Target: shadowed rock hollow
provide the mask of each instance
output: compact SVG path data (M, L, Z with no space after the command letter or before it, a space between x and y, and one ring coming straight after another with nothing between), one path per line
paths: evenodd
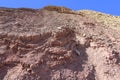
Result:
M17 9L7 8L0 8L0 80L119 80L120 78L120 30L119 17L100 13L94 11L84 10L78 11L74 11L70 9L62 7L51 6L47 6L42 9L36 9L38 10L33 9L21 8Z

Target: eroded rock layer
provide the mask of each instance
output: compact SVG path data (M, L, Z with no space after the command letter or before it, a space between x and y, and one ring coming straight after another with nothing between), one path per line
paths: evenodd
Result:
M16 9L0 8L0 80L119 80L120 78L120 35L119 30L117 30L105 25L91 17L86 14L79 13L63 7L48 6L40 10L28 9L24 8Z

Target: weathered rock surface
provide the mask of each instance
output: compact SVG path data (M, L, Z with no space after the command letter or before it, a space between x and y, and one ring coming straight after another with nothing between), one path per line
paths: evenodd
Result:
M24 8L16 9L0 8L0 80L119 80L120 78L120 31L118 26L120 26L119 24L114 24L117 25L117 29L109 26L109 21L105 20L108 22L108 25L103 23L99 22L99 19L94 19L97 17L93 17L86 13L86 14L81 11L82 12L73 11L67 8L61 7L49 6L39 10L29 9ZM110 16L106 17L104 18L109 18ZM100 16L104 16L106 15L102 15Z

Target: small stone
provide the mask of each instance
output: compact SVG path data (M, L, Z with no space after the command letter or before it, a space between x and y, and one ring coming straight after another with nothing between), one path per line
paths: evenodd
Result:
M31 64L30 66L31 70L34 66L34 64Z
M60 30L63 28L61 27L56 27Z
M59 59L60 60L64 59L65 58L60 56Z
M28 68L27 70L30 74L32 71L32 70Z
M75 53L76 51L77 55L81 56L79 55L81 54L79 50L75 49Z
M92 47L96 47L98 45L94 42L91 42L90 45Z
M85 35L87 34L83 34L83 37L87 36Z

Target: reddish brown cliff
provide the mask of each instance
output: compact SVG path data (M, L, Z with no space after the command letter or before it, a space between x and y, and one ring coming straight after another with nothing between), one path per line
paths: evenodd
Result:
M106 20L108 23L104 23L105 22L106 21L102 18L103 22L103 23L99 19L94 19L98 16L94 16L86 13L90 12L88 11L89 12L81 11L82 12L77 11L73 11L67 8L61 7L52 6L52 7L49 6L39 10L29 9L24 8L16 9L0 8L0 80L119 80L120 78L120 38L119 27L115 28L113 27L115 26L110 26L109 19L108 21ZM101 17L106 16L105 14L100 15L103 16ZM108 19L111 17L109 16L108 17L104 17ZM115 25L119 26L120 25L116 23Z

